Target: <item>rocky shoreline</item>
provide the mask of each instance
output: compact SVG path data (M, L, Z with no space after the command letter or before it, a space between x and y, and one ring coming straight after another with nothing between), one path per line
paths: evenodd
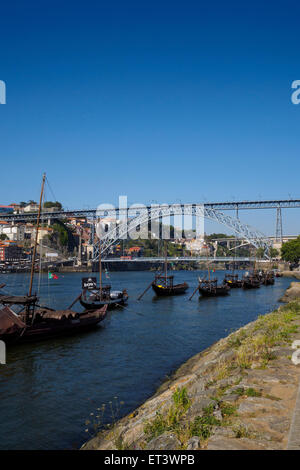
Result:
M288 436L295 407L300 375L300 366L293 363L292 358L294 351L292 344L295 339L300 340L300 297L271 313L260 317L255 321L238 330L190 359L177 370L171 379L162 384L157 393L133 412L116 423L111 427L100 432L83 446L82 450L123 450L127 449L166 450L185 449L189 450L254 449L286 449L288 444Z

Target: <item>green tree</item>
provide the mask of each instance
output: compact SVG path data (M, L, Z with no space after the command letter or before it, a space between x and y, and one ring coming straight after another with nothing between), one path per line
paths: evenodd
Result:
M0 240L5 241L3 240L8 240L8 238L6 234L0 234Z
M57 210L62 210L62 204L58 201L52 202L54 201L48 201L43 204L44 209L45 208L50 208L54 207L59 209Z
M256 256L258 259L262 259L264 256L265 252L264 248L261 247L257 249L256 252Z
M270 257L273 258L277 258L279 254L279 251L278 250L274 248L270 248L269 253Z
M295 240L291 240L283 244L281 250L281 256L283 260L294 263L298 263L300 259L300 234Z

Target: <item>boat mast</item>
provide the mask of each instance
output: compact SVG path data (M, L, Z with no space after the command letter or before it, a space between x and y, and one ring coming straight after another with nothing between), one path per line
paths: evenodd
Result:
M235 274L236 264L236 248L237 242L236 238L236 234L235 232L234 248L234 260L232 274L233 275Z
M168 270L167 263L167 243L165 246L165 261L164 263L165 267L164 265L165 269L165 282L167 285L167 268Z
M100 300L102 299L102 270L101 253L101 239L99 235L99 284Z
M31 272L30 279L29 292L29 296L31 296L32 292L33 280L34 274L34 270L36 254L38 238L38 234L40 221L41 210L44 188L46 176L45 172L43 175L41 190L39 205L37 221L36 229L35 240L32 257Z

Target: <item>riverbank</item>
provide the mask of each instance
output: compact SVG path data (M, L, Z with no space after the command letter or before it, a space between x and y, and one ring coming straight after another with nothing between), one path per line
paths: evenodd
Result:
M287 449L288 437L296 402L300 373L300 366L295 365L291 359L294 352L290 344L296 339L300 339L300 300L291 302L245 326L193 357L180 367L174 375L160 387L156 394L132 413L119 421L111 428L100 433L81 448L102 450L129 449L170 450L179 449Z
M282 275L285 277L294 278L300 280L300 271L282 271Z

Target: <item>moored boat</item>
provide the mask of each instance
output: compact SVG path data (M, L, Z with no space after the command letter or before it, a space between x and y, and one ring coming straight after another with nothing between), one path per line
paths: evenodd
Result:
M87 310L96 310L106 305L109 310L122 306L126 305L128 299L128 295L125 289L121 291L114 290L112 291L110 285L106 285L101 288L97 288L97 286L91 289L85 288L84 287L81 295L79 299L80 304Z
M180 295L184 294L189 287L186 282L178 284L174 284L174 275L168 275L167 249L165 249L164 274L156 274L154 279L145 290L138 298L139 301L151 286L157 296L173 296Z
M275 281L274 273L271 271L264 273L264 274L262 278L262 284L267 285L274 285Z
M96 277L82 278L82 292L79 297L79 301L82 306L86 309L90 311L96 310L106 305L109 310L120 307L123 307L127 302L129 297L126 289L120 290L111 290L111 285L109 284L103 286L102 279L102 270L101 247L101 240L99 234L99 288L97 285L97 281ZM99 230L100 232L101 226L100 225Z
M95 326L106 317L107 305L93 312L85 311L81 313L76 312L70 309L78 300L77 298L69 308L62 310L55 310L51 308L38 305L38 298L36 294L32 294L33 280L35 268L37 241L40 222L41 210L46 175L44 173L43 177L37 221L35 241L33 251L30 279L29 292L25 296L7 294L1 292L0 299L0 339L8 344L41 340L61 335L80 332ZM1 289L5 286L1 284Z
M244 289L248 289L259 288L261 284L261 281L257 275L253 274L246 273L243 277L242 282L242 286Z
M199 284L198 289L200 294L205 297L209 297L224 296L229 294L230 290L230 288L227 283L224 282L220 285L218 285L218 281L217 279L207 280L199 279Z
M226 274L224 279L224 283L225 283L231 288L238 288L242 287L243 284L241 279L238 278L238 274Z
M156 294L156 295L161 296L171 296L183 294L185 293L189 286L186 282L179 284L173 284L174 278L174 276L172 276L156 275L154 280L152 283L152 288Z
M106 317L107 305L93 312L85 311L80 314L71 310L55 310L45 307L36 307L32 304L27 304L30 308L29 313L24 315L19 315L9 306L3 304L0 310L0 339L7 344L32 342L48 339L59 336L77 333L85 331L94 327Z

